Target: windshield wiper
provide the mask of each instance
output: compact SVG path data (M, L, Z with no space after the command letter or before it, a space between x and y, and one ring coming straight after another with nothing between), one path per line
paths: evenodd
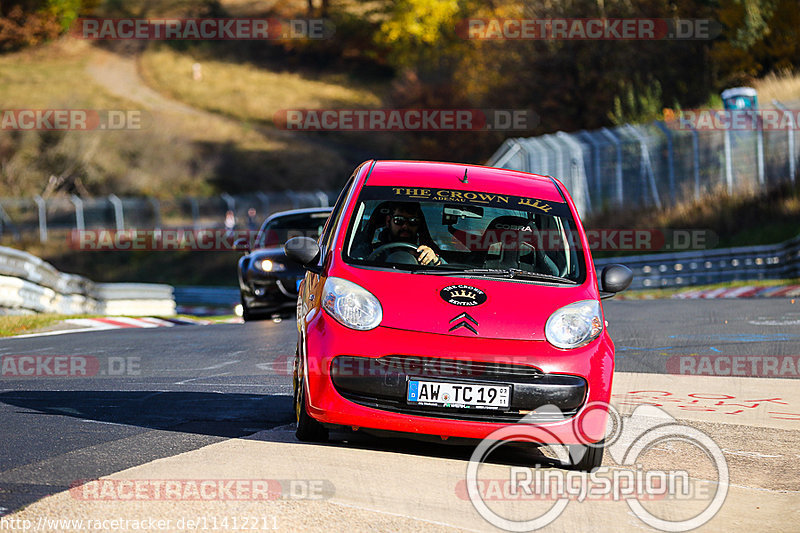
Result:
M497 268L476 268L462 269L452 266L446 265L442 267L415 269L413 273L416 274L441 275L482 275L490 277L500 277L508 279L518 278L553 282L566 284L577 285L577 282L563 277L547 274L532 272L516 268L501 269Z
M458 274L487 275L501 276L507 278L513 277L513 275L506 269L472 268L464 269L453 266L444 265L444 266L429 268L422 268L414 270L415 274L447 275Z
M548 274L533 272L515 268L510 268L505 271L510 273L510 278L515 278L532 279L546 281L551 281L556 283L560 283L576 285L578 284L577 282L564 277Z

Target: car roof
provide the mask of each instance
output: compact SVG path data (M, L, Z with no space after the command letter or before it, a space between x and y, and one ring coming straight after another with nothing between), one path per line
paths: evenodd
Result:
M332 211L332 207L325 207L303 208L276 212L268 216L265 222L279 217L297 215L303 214L328 212Z
M466 164L416 161L375 161L365 184L369 186L394 186L449 189L456 190L486 192L538 198L543 200L564 203L564 199L554 180L550 177L520 171ZM461 182L466 170L468 179L467 183Z

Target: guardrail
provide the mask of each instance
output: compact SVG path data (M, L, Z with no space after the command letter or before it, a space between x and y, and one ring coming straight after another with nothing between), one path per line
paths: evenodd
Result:
M654 254L595 259L595 267L599 273L605 265L616 263L623 264L634 272L634 280L630 288L635 289L688 286L740 280L775 279L800 278L800 235L781 244L742 247L662 254Z
M175 303L172 286L160 284L128 283L95 283L81 276L59 272L56 268L41 259L26 252L6 247L0 247L0 314L40 312L64 314L148 315L169 316L175 314Z
M232 307L240 301L240 290L236 287L226 287L222 286L218 287L186 286L177 286L174 290L175 300L178 305L189 306Z
M644 289L711 284L739 280L800 278L800 235L781 244L683 252L613 257L594 260L598 275L604 266L617 263L626 265L635 273L631 289ZM239 301L239 290L235 287L223 287L184 286L175 288L175 301L179 307L200 306L213 309L230 309Z
M259 226L268 215L279 211L304 207L328 206L331 198L336 198L336 192L313 191L299 192L290 190L279 193L257 193L234 196L226 194L208 198L187 197L158 200L152 197L118 197L114 194L105 197L83 198L73 195L69 198L61 196L46 199L38 196L33 198L0 198L0 236L9 235L15 240L21 239L24 234L38 233L40 242L47 242L49 231L56 230L115 229L119 231L127 229L159 229L169 226L189 227L196 229L225 228L226 216L232 211L236 229L245 229L253 225ZM251 220L250 209L257 210Z

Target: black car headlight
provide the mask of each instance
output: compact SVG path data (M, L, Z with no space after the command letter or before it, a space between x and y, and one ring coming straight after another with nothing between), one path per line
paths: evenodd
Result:
M286 270L286 266L282 264L269 259L265 259L261 260L256 260L254 263L255 268L264 272L278 272Z

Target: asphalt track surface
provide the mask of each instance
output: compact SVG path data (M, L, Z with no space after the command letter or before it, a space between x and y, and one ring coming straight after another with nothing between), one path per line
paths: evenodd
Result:
M335 436L331 445L298 445L293 436L290 366L297 333L292 320L149 329L127 329L14 339L0 339L0 356L83 356L97 371L93 377L0 376L0 516L10 514L47 496L67 491L76 481L108 476L139 466L146 470L153 461L193 457L194 471L181 476L202 476L204 470L226 463L226 449L231 453L231 473L239 460L246 472L249 453L272 453L319 459L322 474L330 464L377 465L376 477L391 478L418 468L419 484L434 483L425 469L437 465L462 477L470 448L355 435ZM662 403L678 419L687 421L717 439L730 463L732 481L745 492L730 495L722 513L705 530L743 530L758 525L760 530L800 531L799 492L800 394L796 392L797 375L784 368L783 377L713 377L673 375L682 357L800 356L800 301L777 299L686 301L604 301L608 329L618 348L614 391L623 413L632 410L631 397L656 399L667 392L688 402L698 396L704 408L719 395L730 396L729 403L764 399L761 405L678 411L679 406ZM359 506L356 493L348 500L346 483L369 485L368 471L355 481L340 480L333 471L327 477L340 506L334 514L318 503L298 502L318 518L307 523L298 515L278 529L335 529L349 519L356 530L366 530L372 518L347 515L360 507L382 515L386 528L493 530L491 526L476 515L450 509L446 499L415 511L366 497L370 506ZM577 512L559 522L567 529L588 519ZM300 476L296 470L282 470L276 458L271 475ZM751 502L762 514L737 510L735 502ZM49 499L24 509L21 516L35 516ZM62 501L62 514L81 503L67 498ZM391 494L393 489L382 485L373 489ZM759 507L748 490L764 500ZM642 524L629 526L631 530L650 529ZM511 451L510 463L519 460Z

